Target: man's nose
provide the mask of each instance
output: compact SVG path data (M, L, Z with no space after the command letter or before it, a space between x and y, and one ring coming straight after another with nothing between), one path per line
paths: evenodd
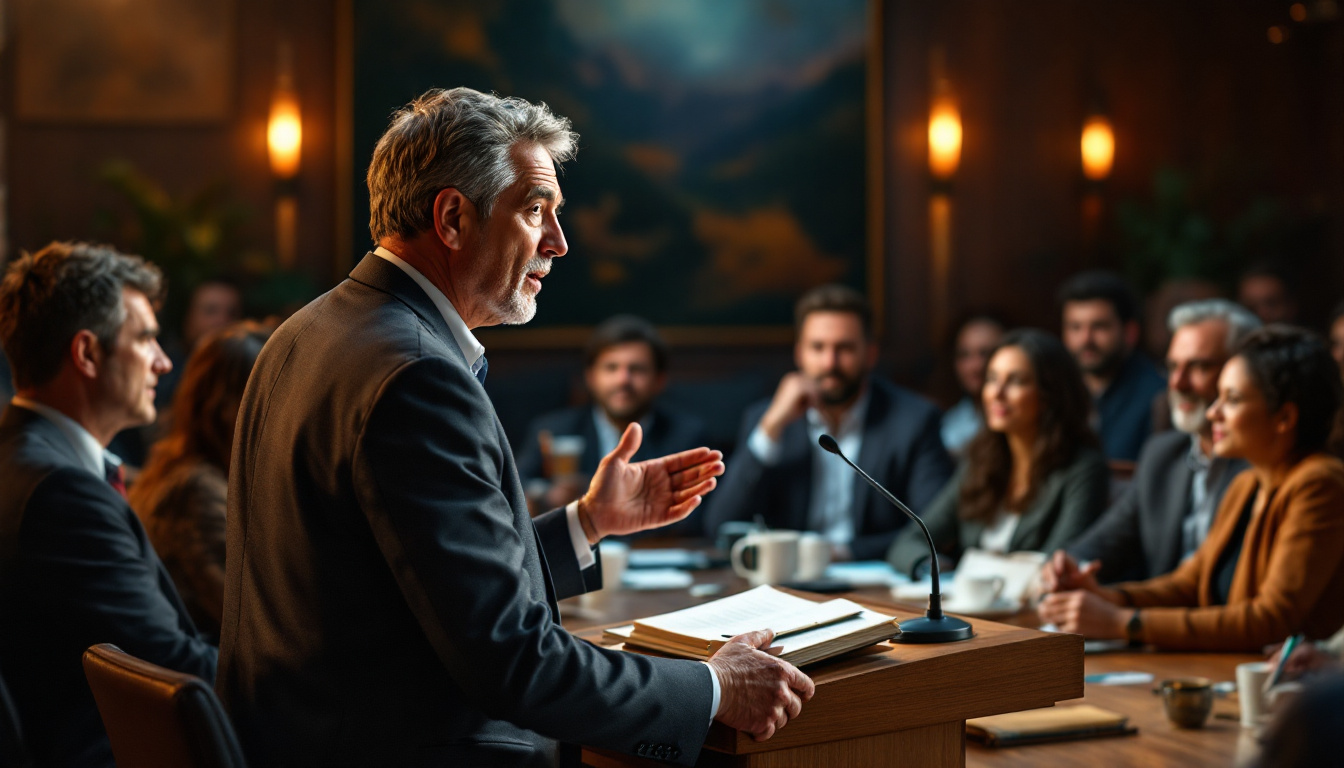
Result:
M552 215L550 224L545 230L539 246L539 252L549 258L557 258L565 255L568 249L566 240L558 220Z

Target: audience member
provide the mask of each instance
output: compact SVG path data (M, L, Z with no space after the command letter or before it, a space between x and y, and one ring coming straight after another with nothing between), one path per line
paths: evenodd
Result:
M1270 327L1254 331L1243 341L1220 375L1219 398L1210 409L1215 456L1244 458L1251 467L1232 480L1205 543L1170 575L1103 588L1091 573L1077 571L1058 585L1063 591L1045 596L1038 609L1040 618L1065 630L1097 638L1126 638L1167 648L1215 651L1254 651L1299 631L1309 639L1327 638L1344 624L1344 498L1344 463L1321 452L1344 392L1336 366L1320 338L1298 328Z
M1341 664L1341 658L1344 654L1344 628L1327 639L1300 643L1295 647L1284 665L1285 676L1292 680L1325 672L1335 672L1344 671L1344 664ZM1272 650L1268 661L1273 667L1277 665L1284 646L1280 644Z
M1087 422L1089 398L1076 363L1054 335L1030 328L1009 332L992 351L980 394L987 427L971 441L954 477L922 514L939 554L955 561L970 547L1002 553L1025 550L1048 551L1066 545L1088 527L1106 503L1110 473ZM928 542L919 528L912 526L899 533L886 558L899 572L919 576L928 564Z
M1137 318L1137 301L1127 284L1115 274L1101 271L1079 273L1064 283L1058 295L1062 313L1063 342L1080 366L1084 381L1093 398L1097 421L1097 430L1106 458L1133 462L1151 431L1153 398L1164 389L1164 383L1156 368L1136 350L1140 334Z
M962 395L959 401L943 414L941 426L941 436L945 447L953 456L959 456L968 442L980 431L984 422L977 402L984 381L985 369L991 352L1007 330L1006 324L994 315L986 313L970 313L959 325L955 335L953 355L955 376Z
M645 435L635 461L680 452L707 443L703 423L699 418L655 402L667 383L668 351L665 343L651 324L637 316L619 315L597 325L584 351L585 382L592 404L544 414L531 425L518 459L518 471L526 487L539 481L546 484L543 510L561 506L577 498L586 488L602 457L614 450L629 423L639 422ZM580 436L584 441L576 472L558 478L548 469L542 443L558 436ZM700 527L698 516L694 515L660 532L697 536Z
M1218 377L1230 353L1246 335L1260 326L1258 318L1240 306L1219 298L1181 305L1173 309L1168 322L1172 335L1167 357L1169 406L1175 431L1156 434L1144 444L1132 481L1117 502L1064 552L1057 552L1043 572L1042 589L1050 593L1084 561L1092 561L1084 567L1104 583L1154 577L1171 571L1203 543L1228 484L1246 465L1241 459L1216 457L1212 452L1212 426L1205 413L1217 397Z
M915 510L923 510L947 481L953 466L941 442L939 410L924 399L873 374L878 354L868 302L856 291L840 285L826 285L807 292L795 306L797 337L794 354L798 370L783 377L772 399L755 404L746 411L738 447L715 500L706 513L706 532L712 535L724 521L761 519L770 527L816 531L827 537L837 558L880 559L907 518L840 461L817 446L818 436L831 433L845 454Z
M0 340L12 364L17 393L0 418L0 623L0 662L38 765L113 766L110 747L81 665L82 652L96 643L114 643L128 653L164 667L214 680L217 652L198 633L135 514L125 500L117 459L104 449L116 431L154 420L154 384L170 365L156 340L158 330L151 304L160 295L161 277L157 268L106 247L55 242L12 263L0 287Z
M1296 322L1298 309L1292 282L1284 270L1266 261L1252 265L1243 272L1238 283L1238 301L1261 319L1264 324Z
M196 625L209 636L218 639L222 618L225 569L225 522L227 481L236 417L251 368L271 331L250 321L204 336L187 362L180 391L169 419L167 434L156 444L137 482L130 488L130 500Z
M1317 768L1340 763L1341 735L1344 731L1344 674L1335 672L1311 681L1278 713L1260 740L1259 754L1248 764L1254 768Z
M642 430L632 422L579 501L531 518L502 426L483 385L489 366L473 328L532 319L543 279L568 248L557 214L564 201L557 176L578 145L569 123L542 105L459 88L427 92L394 114L369 163L370 230L377 245L342 282L279 326L259 357L241 404L229 481L227 586L218 691L252 765L577 765L579 744L686 765L694 764L714 718L763 741L797 715L814 690L810 678L766 651L774 634L766 630L738 635L703 663L613 651L577 639L559 625L558 600L600 587L603 576L593 548L601 539L677 521L697 506L724 469L720 454L705 448L631 464Z

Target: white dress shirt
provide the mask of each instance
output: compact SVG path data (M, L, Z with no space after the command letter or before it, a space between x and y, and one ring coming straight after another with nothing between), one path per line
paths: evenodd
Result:
M375 254L395 265L415 281L431 300L442 316L467 360L473 374L478 374L485 361L485 349L474 336L450 301L442 291L411 265L385 248L380 246L373 250ZM567 527L579 567L582 571L595 565L596 559L578 517L577 500L567 505L565 509ZM711 722L718 712L721 696L720 683L712 667L707 666L712 680Z

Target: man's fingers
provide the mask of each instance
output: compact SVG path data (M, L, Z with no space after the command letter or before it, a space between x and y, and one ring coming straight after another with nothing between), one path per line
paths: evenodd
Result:
M1100 560L1093 560L1079 570L1080 575L1093 575L1100 571L1102 564Z
M757 732L753 732L752 735L753 740L760 742L764 742L773 736L776 730L773 722L766 725L766 727Z
M767 648L774 638L774 633L772 629L767 628L744 633L736 636L730 639L727 643L741 643L757 649Z
M608 459L614 458L629 462L639 448L642 442L642 428L638 422L631 422L627 427L615 449L608 455Z
M815 688L814 683L810 677L803 673L796 667L789 663L787 668L789 672L789 687L804 701L810 700L815 692Z
M666 456L661 459L669 473L673 474L707 463L721 463L723 457L722 452L704 447L699 447Z
M679 521L684 518L700 505L703 498L697 495L679 503L669 507L667 513L660 524L664 525Z
M673 504L679 504L694 496L704 496L716 488L717 484L717 479L711 477L695 486L690 488L680 489L673 492Z
M722 461L707 461L687 467L677 471L669 471L669 478L674 485L685 485L697 483L709 478L720 476L724 473L725 465Z

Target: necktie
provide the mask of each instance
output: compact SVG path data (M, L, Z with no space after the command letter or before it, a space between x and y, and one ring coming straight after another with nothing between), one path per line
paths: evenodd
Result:
M127 488L125 480L125 471L123 466L105 459L105 472L107 481L117 493L125 499L127 496Z
M480 368L474 373L479 382L483 385L485 384L488 367L488 361L483 355L480 359Z

